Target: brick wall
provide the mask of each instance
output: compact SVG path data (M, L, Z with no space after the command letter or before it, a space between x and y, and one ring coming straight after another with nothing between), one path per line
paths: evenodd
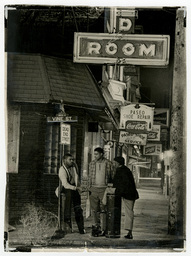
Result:
M23 211L24 207L27 203L35 202L35 204L44 206L48 210L56 214L58 211L58 200L55 194L55 190L58 185L58 178L57 174L44 174L44 167L45 143L46 125L46 117L52 115L54 111L52 104L22 104L21 107L20 134L19 163L19 169L18 173L11 173L7 174L8 203L9 223L15 224L18 223ZM72 115L78 115L78 122L72 125L76 128L76 146L75 144L76 161L81 172L82 151L84 138L83 133L84 115L84 111L80 111L79 109L72 111L71 109L66 112ZM85 211L86 193L82 193L82 206L85 216Z
M58 175L45 175L37 171L25 170L25 172L21 172L17 174L7 174L7 187L8 205L9 219L9 223L14 225L19 224L19 220L24 210L24 207L29 203L35 203L35 205L41 205L47 210L57 214L58 211L57 208L58 201L54 191L58 185Z
M8 199L8 203L9 223L13 225L18 224L22 214L24 210L25 205L29 203L35 203L35 205L39 205L43 206L46 210L51 212L57 215L58 211L58 199L55 194L55 190L58 185L58 175L48 174L42 174L42 173L29 170L25 170L25 172L21 172L17 174L7 174L7 187L8 189L7 193ZM83 192L81 195L82 206L84 217L86 213L86 206L87 192Z
M32 170L43 169L44 158L45 144L46 121L47 116L52 115L54 110L52 105L44 104L22 104L21 107L20 131L20 146L19 153L20 151L19 158L19 170Z

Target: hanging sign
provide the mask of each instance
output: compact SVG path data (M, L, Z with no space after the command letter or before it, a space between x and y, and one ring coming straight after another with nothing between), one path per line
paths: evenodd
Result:
M104 157L107 159L111 158L110 157L110 145L104 145Z
M148 139L147 137L148 141L160 141L160 125L154 125L153 124L152 129L148 134Z
M61 144L70 145L71 137L71 126L68 124L61 123L60 128L60 136L61 134L60 138L60 142Z
M120 143L124 143L136 145L146 145L147 139L147 134L134 134L124 131L120 131L119 141Z
M125 130L131 132L131 133L135 132L133 133L138 133L147 132L147 126L148 126L146 121L126 121L125 126Z
M114 100L118 100L123 102L124 101L123 92L125 88L126 90L126 84L122 82L110 79L109 82L108 89L111 95Z
M154 123L158 124L164 127L169 127L169 109L167 108L156 108L154 112Z
M108 32L111 33L116 33L120 32L121 33L132 33L134 32L135 22L135 17L139 16L138 15L138 11L133 8L117 7L118 8L114 7L110 8L105 8L105 13L106 27Z
M152 130L153 122L154 108L152 108L142 104L129 104L131 105L123 106L121 107L120 116L120 125L119 129L128 131L132 133L145 133Z
M135 22L135 18L137 11L124 8L122 8L116 7L118 8L114 8L114 26L116 29L117 27L116 32L127 33L132 33L134 32Z
M162 144L147 144L147 145L143 147L143 155L160 155L162 152Z
M54 116L52 117L47 117L47 122L76 122L78 121L78 117L76 116Z
M169 60L169 43L170 37L167 35L162 35L122 34L95 33L75 33L74 40L74 55L73 61L82 63L117 64L122 64L145 65L154 65L163 66L168 64Z

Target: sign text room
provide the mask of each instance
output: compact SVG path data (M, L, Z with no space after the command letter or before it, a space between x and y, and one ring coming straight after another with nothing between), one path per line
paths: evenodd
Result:
M145 65L167 65L169 58L169 36L159 35L146 35L124 34L108 34L79 33L75 33L74 44L74 62L95 63L101 63L99 64L108 63L128 64Z

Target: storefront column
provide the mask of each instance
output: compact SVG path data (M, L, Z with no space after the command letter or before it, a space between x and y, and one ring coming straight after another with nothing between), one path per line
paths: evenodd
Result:
M181 235L185 236L185 225L184 221L186 218L185 214L186 210L185 200L186 192L185 193L186 183L185 179L186 171L186 56L185 33L185 25L184 20L185 10L181 9L177 9L176 20L175 42L174 53L174 64L173 77L172 100L172 105L170 139L170 146L173 152L172 157L170 161L170 170L169 207L169 222L168 229L170 234Z

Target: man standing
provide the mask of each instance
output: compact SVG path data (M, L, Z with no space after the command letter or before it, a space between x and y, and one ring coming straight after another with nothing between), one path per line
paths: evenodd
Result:
M72 229L71 217L71 213L72 203L74 208L75 218L79 231L80 234L85 234L84 224L83 211L81 207L81 195L80 197L81 190L77 165L75 164L73 160L73 156L70 154L65 154L63 157L63 165L60 167L59 172L59 176L62 186L62 191L65 195L64 217L64 222Z
M89 164L89 183L90 201L90 205L93 215L94 223L93 227L94 226L99 230L99 234L95 234L101 236L105 235L106 223L106 207L102 202L105 190L108 184L112 182L112 179L114 175L114 168L112 162L104 157L104 152L102 148L98 147L94 149L94 155L95 159ZM93 231L92 234L93 236Z
M124 203L125 213L125 229L129 231L125 237L125 238L129 239L133 239L132 230L133 229L134 211L133 211L135 200L139 198L138 192L137 192L135 183L133 175L130 169L124 165L126 163L125 162L124 158L119 156L120 157L115 157L114 160L116 168L116 173L113 180L113 187L116 188L115 192L116 196L122 197L123 203Z

